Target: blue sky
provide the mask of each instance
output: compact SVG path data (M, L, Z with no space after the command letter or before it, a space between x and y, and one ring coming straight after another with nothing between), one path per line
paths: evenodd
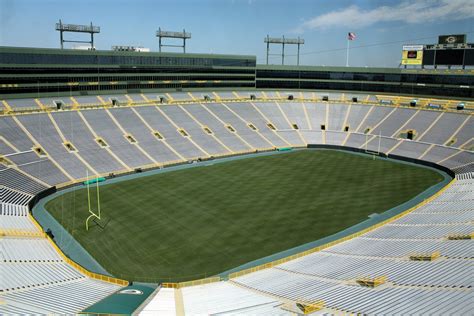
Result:
M438 34L450 34L467 33L469 42L474 42L474 0L418 0L404 1L382 0L197 0L154 0L0 0L0 46L59 47L59 35L53 28L60 17L64 23L87 24L91 22L101 26L101 33L96 36L96 49L109 49L113 45L139 45L158 51L158 42L154 35L158 27L167 30L186 30L192 33L192 38L188 43L188 52L242 54L256 55L260 64L265 62L265 45L262 40L268 34L273 37L303 37L306 42L301 51L301 64L312 65L345 65L347 31L355 32L358 38L351 43L350 66L367 66L396 67L400 62L402 44L436 43ZM288 47L285 51L289 55L285 63L295 63L296 47ZM279 64L282 60L277 56L272 56L270 63ZM280 53L280 46L274 46L271 53ZM82 37L71 34L78 39Z

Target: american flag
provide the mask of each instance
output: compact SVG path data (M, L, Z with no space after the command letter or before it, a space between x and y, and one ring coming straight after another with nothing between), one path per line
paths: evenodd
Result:
M351 41L356 39L356 34L352 32L349 32L348 35L348 40L352 40Z

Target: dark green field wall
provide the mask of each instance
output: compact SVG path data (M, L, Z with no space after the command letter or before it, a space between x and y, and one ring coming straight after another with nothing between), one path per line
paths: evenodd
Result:
M397 155L392 154L388 155L384 153L379 153L378 156L407 162L424 166L440 170L440 171L444 172L454 179L456 173L448 168L438 164L428 161ZM318 149L316 148L325 149L339 150L360 153L366 153L366 150L364 149L352 147L335 145L321 144L308 144L307 147L308 148Z
M271 261L312 248L371 226L413 206L445 186L451 179L448 175L423 168L412 168L411 164L390 162L384 158L376 158L363 154L350 154L329 150L297 150L292 153L272 152L202 162L196 165L184 165L168 169L116 178L101 186L101 200L110 217L104 230L94 229L85 233L84 221L88 214L84 205L78 202L86 199L85 190L68 189L46 197L33 209L33 214L43 227L52 229L58 244L69 257L89 269L106 273L104 269L117 277L144 282L181 281L219 274L224 277L229 273ZM375 182L380 191L376 196L371 193ZM396 171L389 181L384 180L387 173ZM153 193L146 193L140 197L144 188ZM133 204L133 211L123 206ZM188 181L192 175L197 181ZM336 201L338 207L330 207ZM140 267L134 264L139 259ZM238 188L232 185L239 182ZM140 240L138 249L136 240Z
M276 89L301 89L336 90L463 98L474 98L474 72L470 70L455 70L343 67L257 65L255 56L239 55L161 53L93 51L8 47L0 47L0 98L9 98L114 94L153 92L231 90Z

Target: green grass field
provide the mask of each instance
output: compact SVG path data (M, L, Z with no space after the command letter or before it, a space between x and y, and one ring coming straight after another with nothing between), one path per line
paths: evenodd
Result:
M86 233L84 223L88 215L86 190L82 189L59 196L45 205L47 209L83 246L103 267L116 276L131 280L154 281L181 281L210 276L259 258L322 238L365 220L371 213L380 213L404 202L433 185L443 180L443 176L433 170L338 151L316 150L305 150L288 153L249 158L158 174L112 184L101 187L102 213L109 222L104 230L96 226Z

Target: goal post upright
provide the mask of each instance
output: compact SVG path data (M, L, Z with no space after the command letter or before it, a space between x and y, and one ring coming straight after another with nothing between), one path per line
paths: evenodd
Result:
M365 149L365 153L368 154L372 155L373 159L374 160L375 160L375 156L380 156L381 152L381 131L379 131L379 135L373 135L372 139L371 137L370 140L370 141L374 140L377 141L378 145L377 146L377 150L369 150L368 146L369 140L369 134L367 133L365 133L365 141L364 145L363 145ZM376 139L378 136L378 140Z
M96 176L96 182L97 198L97 205L98 213L98 217L99 221L101 219L101 215L100 200L100 194L99 185L98 176Z
M88 171L86 168L86 181L87 189L88 205L88 211L91 212L91 206L90 191L89 178Z
M379 134L378 147L378 154L380 157L381 143L381 130L379 130ZM100 216L100 213L99 214Z
M97 214L92 210L91 203L90 186L90 182L87 168L86 171L86 184L87 188L88 206L88 211L90 215L87 217L85 225L86 225L86 231L90 230L89 229L89 220L94 217L100 220L101 220L100 198L100 194L98 177L96 175L96 182L97 202Z

